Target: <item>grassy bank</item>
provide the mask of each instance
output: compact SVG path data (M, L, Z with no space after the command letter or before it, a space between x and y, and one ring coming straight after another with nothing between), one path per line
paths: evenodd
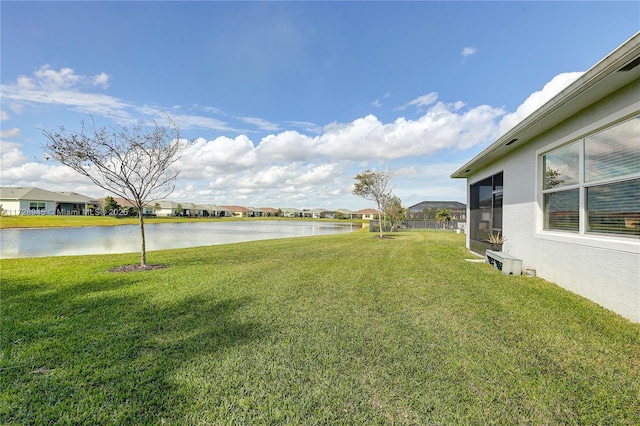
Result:
M484 264L468 262L462 235L436 232L406 232L381 241L365 231L351 234L278 240L149 253L149 262L169 264L167 269L123 274L106 272L113 266L137 262L138 254L1 260L2 333L0 365L0 424L350 424L640 424L640 327L538 278L502 276Z

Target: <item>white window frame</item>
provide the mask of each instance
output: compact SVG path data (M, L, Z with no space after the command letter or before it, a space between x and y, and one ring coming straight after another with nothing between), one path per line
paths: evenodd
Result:
M42 211L46 211L47 207L47 202L45 201L29 201L29 210Z
M640 173L627 176L600 180L596 182L584 183L584 139L592 135L624 122L640 115L640 111L636 110L623 116L614 117L606 117L567 135L551 144L536 150L536 171L535 182L537 202L536 227L535 238L539 239L586 246L636 253L640 254L640 239L623 235L590 233L586 232L588 219L586 205L585 188L633 179L640 178ZM579 185L568 185L561 189L566 190L579 188L579 232L544 229L544 193L557 192L557 190L545 190L543 186L545 174L543 156L562 146L579 141Z

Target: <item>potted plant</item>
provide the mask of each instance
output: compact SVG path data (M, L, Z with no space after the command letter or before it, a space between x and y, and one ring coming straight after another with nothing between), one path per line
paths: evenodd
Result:
M503 242L507 240L501 235L501 231L496 233L490 234L488 240L486 240L490 243L491 247L491 250L496 251L501 251L502 249Z

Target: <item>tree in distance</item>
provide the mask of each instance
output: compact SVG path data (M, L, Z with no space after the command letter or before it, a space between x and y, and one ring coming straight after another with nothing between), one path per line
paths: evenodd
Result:
M178 127L170 120L168 126L160 125L154 121L153 125L145 126L140 124L129 127L97 128L92 118L90 125L83 122L79 132L71 131L61 126L56 130L42 131L48 142L41 145L47 157L55 160L88 178L96 185L130 202L138 213L141 241L141 254L140 265L142 269L147 268L144 225L144 207L148 201L165 198L173 192L180 170L175 167L182 154L183 143Z
M118 209L119 206L115 199L111 196L107 196L104 200L102 208L104 213L108 215L109 214L113 211Z
M436 219L438 223L445 221L448 227L448 224L451 219L451 212L450 210L446 208L441 208L436 214Z
M389 172L375 171L367 169L354 176L356 181L353 190L353 194L376 203L378 211L380 212L380 237L382 239L387 205L392 196L391 192L388 188L390 183L391 176Z
M402 207L400 198L394 195L389 198L386 208L386 221L389 223L391 232L397 231L400 227L403 221L406 217L406 210Z

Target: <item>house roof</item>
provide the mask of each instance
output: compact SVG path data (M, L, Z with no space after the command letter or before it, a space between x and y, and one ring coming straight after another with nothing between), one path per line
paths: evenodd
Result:
M254 210L245 207L239 206L220 206L229 211L236 212L249 212Z
M329 210L321 208L318 208L314 209L308 210L309 213L315 214L330 213L334 211L330 210Z
M566 88L519 123L451 175L452 178L466 178L479 170L492 163L528 142L545 131L562 122L597 101L631 83L640 79L640 32L638 32Z
M371 208L366 208L368 209L362 209L355 212L355 214L363 215L368 214L375 214L375 215L379 214L379 211L376 210Z
M260 207L257 209L263 212L276 213L279 211L277 209L270 207Z
M338 212L342 214L347 214L352 215L350 214L355 214L355 212L348 209L337 209L336 212Z
M55 192L35 187L0 187L0 199L5 200L22 200L45 201L51 201L67 203L97 203L96 199L80 194L73 192Z
M417 209L421 211L426 209L429 210L436 210L444 208L452 210L462 210L466 209L466 204L461 203L456 201L423 201L421 202L409 207L408 210L411 211Z
M197 207L203 210L212 211L227 211L229 210L221 206L218 206L210 204L200 204L202 205L197 205Z
M120 197L112 197L116 202L119 206L126 207L135 207L135 204L124 198ZM101 198L98 200L102 205L104 202L106 197L105 198ZM150 204L148 203L144 206L149 206Z
M176 209L179 203L173 202L175 201L165 200L153 200L148 203L148 205L155 206L156 202L160 207L162 209Z

